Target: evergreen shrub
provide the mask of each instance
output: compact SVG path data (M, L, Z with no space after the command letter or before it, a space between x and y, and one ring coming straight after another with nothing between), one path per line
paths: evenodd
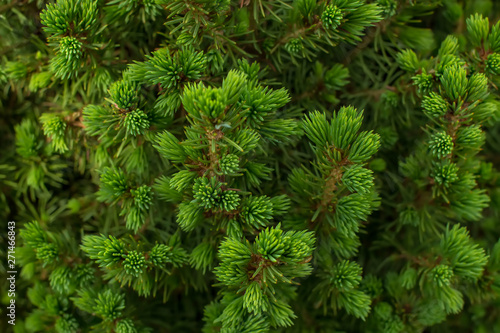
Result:
M491 0L0 0L0 137L3 145L0 157L0 273L9 275L9 240L15 239L16 296L7 293L11 282L2 277L0 332L230 333L431 332L500 332L500 2ZM12 298L16 305L15 326L8 316Z

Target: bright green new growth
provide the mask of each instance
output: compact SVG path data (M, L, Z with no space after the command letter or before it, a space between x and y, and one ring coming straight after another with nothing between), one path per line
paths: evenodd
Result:
M402 69L409 72L413 72L417 70L419 62L417 56L413 50L407 49L408 50L404 50L398 54L396 59L398 63L401 68Z
M489 54L486 62L486 70L493 74L498 75L500 74L500 54L496 53Z
M46 113L40 119L43 124L43 129L45 135L51 138L54 149L59 153L63 153L68 150L65 140L65 132L67 125L65 121L57 115Z
M431 273L433 277L434 282L440 287L448 286L450 283L450 281L453 276L453 271L449 266L445 265L438 265L432 269Z
M222 173L227 175L235 173L238 169L239 163L239 157L233 154L228 154L220 159L219 164L220 170Z
M342 179L343 184L352 192L356 192L364 194L369 192L373 185L373 180L372 171L364 168L358 165L355 165L347 169L347 171L343 174Z
M290 326L295 316L286 301L285 290L292 288L293 279L309 275L312 269L309 263L314 247L314 238L312 232L283 232L279 225L274 228L267 228L260 232L253 244L245 243L233 238L229 238L222 242L219 251L221 262L215 270L217 278L226 288L227 297L231 296L231 290L236 291L236 297L229 302L224 302L225 309L217 320L222 323L222 329L240 327L245 324L245 318L250 315L259 318L260 326ZM284 294L280 295L279 289Z
M80 58L80 57L82 53L81 47L82 49L82 43L75 38L73 37L68 37L61 38L59 46L60 50L60 51L64 57L68 59L72 58L76 58L76 59Z
M438 158L446 157L448 155L452 153L453 147L453 138L445 132L439 132L432 136L429 146L432 154Z
M149 129L150 123L148 117L143 111L139 110L133 110L127 114L124 118L124 124L128 134L133 136L137 136L143 134L148 127Z
M438 94L432 92L423 98L422 103L422 107L427 116L431 118L435 118L440 117L445 115L448 109L448 105L446 101L443 97Z
M331 5L326 7L322 14L321 19L322 22L325 27L325 28L333 30L337 28L340 25L343 18L343 14L341 10L341 9L334 5Z
M144 255L136 251L132 251L127 254L127 255L124 260L123 266L127 274L132 275L135 277L137 277L143 273L143 269L146 263L146 261Z
M440 164L436 164L432 175L436 183L445 187L450 187L454 182L458 180L458 172L459 170L456 164L452 163L448 161L445 161Z
M130 109L134 109L134 106L138 103L139 99L137 95L137 87L131 82L127 80L120 80L112 84L109 90L110 98L116 105L117 108L126 110Z
M122 286L127 285L131 286L141 295L147 296L151 293L156 294L162 287L154 284L153 281L160 276L168 276L170 272L167 267L179 267L185 264L188 256L186 252L176 244L173 237L170 246L162 244L157 244L148 251L144 251L140 250L140 244L133 239L129 240L118 239L112 236L107 237L103 236L85 236L82 242L82 249L90 259L95 260L98 265L106 272L105 279L119 282Z
M434 79L432 75L425 72L425 69L424 72L413 77L414 83L418 88L419 93L424 93L429 92L432 87L433 83L433 79Z

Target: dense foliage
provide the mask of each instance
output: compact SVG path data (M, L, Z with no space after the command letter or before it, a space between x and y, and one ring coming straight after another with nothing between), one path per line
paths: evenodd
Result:
M1 274L7 273L8 221L16 221L16 325L7 323L8 280L2 279L0 332L108 332L125 333L160 332L246 333L271 332L500 332L500 91L500 3L490 0L91 0L0 0L0 134L3 144L0 164Z

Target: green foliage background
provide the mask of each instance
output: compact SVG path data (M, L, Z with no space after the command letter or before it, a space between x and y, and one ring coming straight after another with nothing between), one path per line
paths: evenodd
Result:
M500 171L500 95L500 3L492 0L350 0L0 0L0 183L1 257L0 272L7 273L7 221L17 221L16 264L19 270L16 293L16 326L6 323L7 281L2 279L0 332L386 332L500 332Z

